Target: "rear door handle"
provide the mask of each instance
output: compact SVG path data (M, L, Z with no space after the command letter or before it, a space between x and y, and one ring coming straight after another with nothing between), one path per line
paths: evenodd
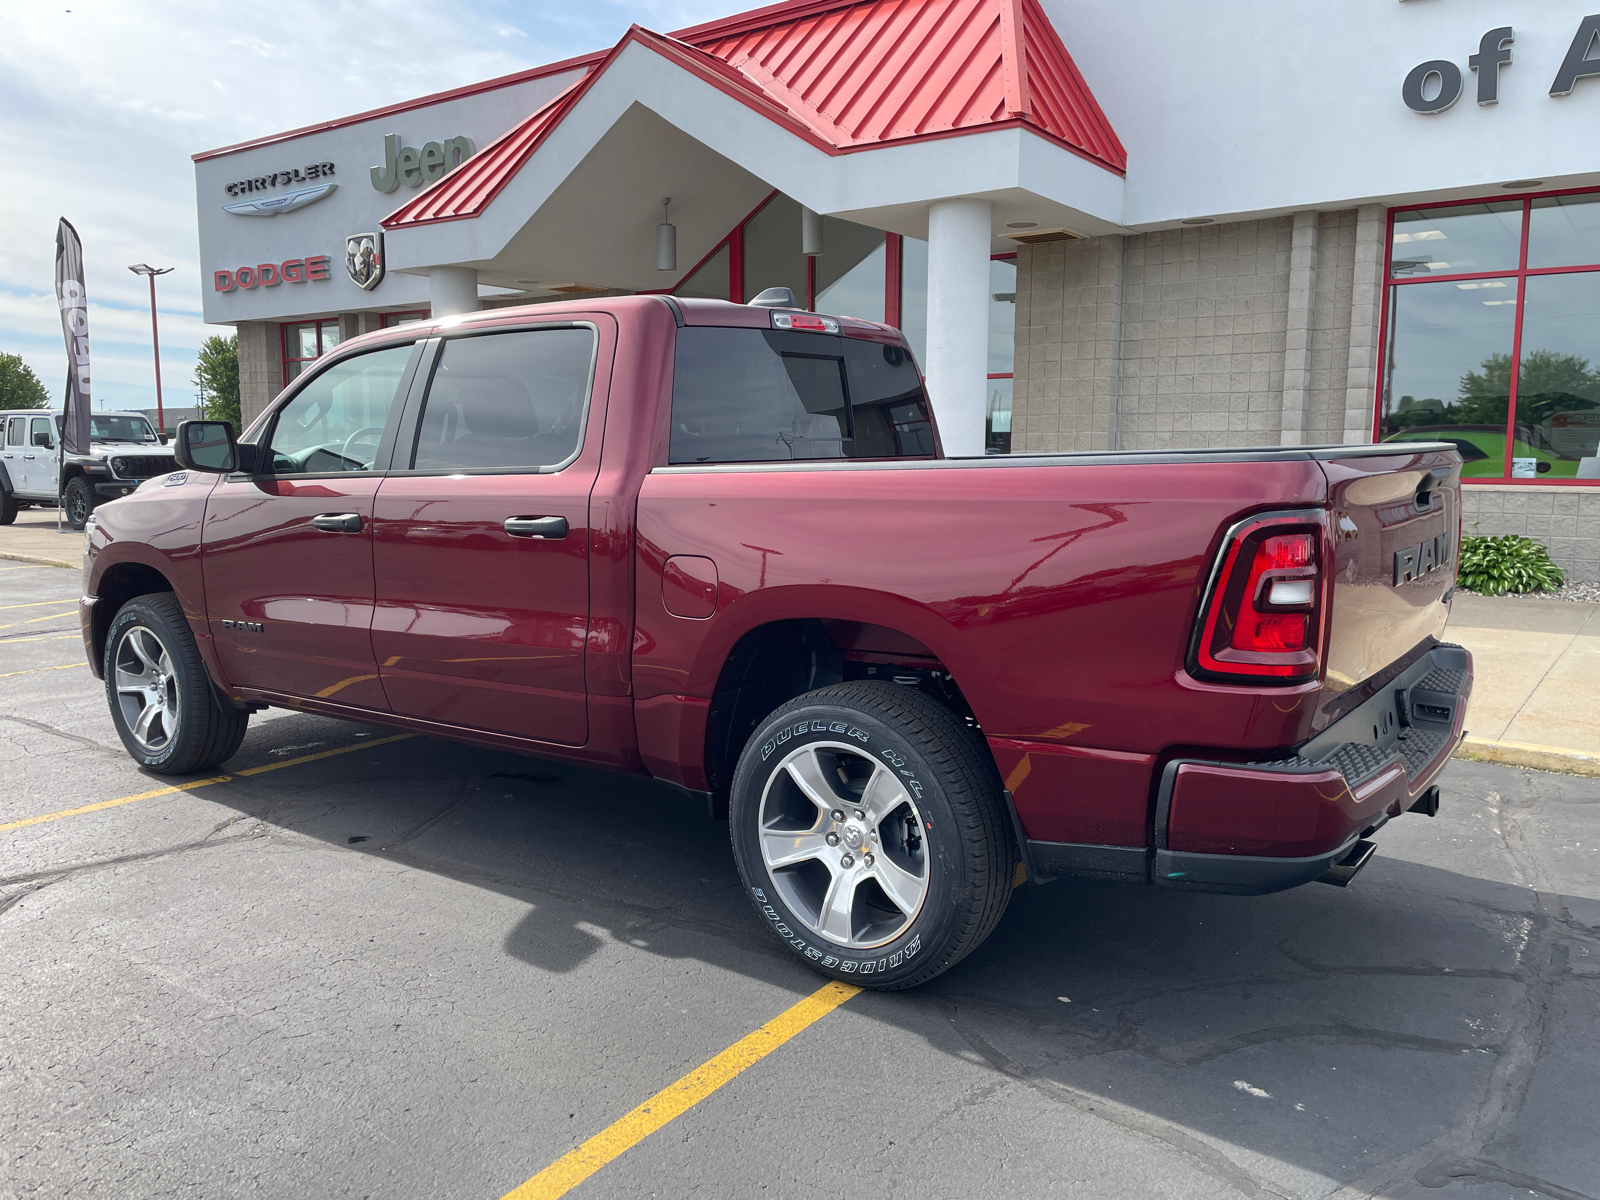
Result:
M503 527L510 536L518 537L557 540L565 538L568 533L568 523L564 517L556 516L542 517L513 517L506 520Z
M351 513L342 514L323 514L313 517L311 523L317 529L325 532L348 533L359 533L362 528L362 519L359 514Z

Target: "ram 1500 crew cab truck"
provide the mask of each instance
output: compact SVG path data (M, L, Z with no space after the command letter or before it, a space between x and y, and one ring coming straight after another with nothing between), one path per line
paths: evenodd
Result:
M291 384L237 442L226 424L187 422L175 444L181 468L100 511L87 534L82 630L122 741L140 764L170 774L211 768L238 749L250 711L273 704L659 779L728 814L736 863L760 918L802 959L826 974L885 989L916 985L959 961L994 928L1015 882L1071 875L1213 892L1264 893L1319 879L1344 883L1366 860L1385 821L1437 806L1435 779L1460 739L1473 670L1467 652L1443 642L1459 529L1459 453L1443 444L946 458L907 342L888 326L785 309L653 296L488 311L375 333L344 344Z

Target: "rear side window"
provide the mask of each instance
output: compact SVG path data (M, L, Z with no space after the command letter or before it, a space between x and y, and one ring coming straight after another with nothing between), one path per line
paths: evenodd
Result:
M909 355L900 347L827 335L775 330L686 327L678 331L669 453L671 463L714 463L923 456L933 454L932 432L921 384Z
M594 331L586 327L561 327L449 339L444 345L423 407L411 468L420 470L535 469L561 466L577 455L587 408L595 341Z

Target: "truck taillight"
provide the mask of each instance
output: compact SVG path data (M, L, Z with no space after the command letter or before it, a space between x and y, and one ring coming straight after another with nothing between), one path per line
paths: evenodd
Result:
M1198 673L1240 682L1251 680L1290 682L1317 677L1327 589L1322 569L1324 520L1320 512L1270 513L1245 520L1230 531L1205 596L1190 666Z

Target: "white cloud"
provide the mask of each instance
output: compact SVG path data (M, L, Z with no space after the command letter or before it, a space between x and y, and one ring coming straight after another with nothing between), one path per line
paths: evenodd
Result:
M147 407L155 403L149 356L147 284L125 268L138 261L176 268L160 281L163 377L168 392L189 393L194 355L205 335L228 330L201 325L192 153L607 47L634 21L667 32L747 7L734 0L594 0L573 6L488 0L469 6L431 0L276 0L271 6L154 0L77 0L71 6L13 2L0 11L0 151L9 176L0 198L0 351L19 352L57 393L66 361L52 298L56 218L67 215L84 241L96 399L115 406Z

